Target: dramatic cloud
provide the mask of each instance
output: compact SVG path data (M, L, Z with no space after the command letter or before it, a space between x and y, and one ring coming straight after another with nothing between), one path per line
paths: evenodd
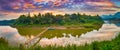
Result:
M79 12L102 12L100 11L105 12L110 11L114 12L112 11L118 11L118 10L120 6L120 0L0 0L0 11L1 11L0 13L11 12L18 13L23 12L21 13L26 12L30 12L37 11L39 12L51 10L49 11L61 11L66 13Z
M110 0L118 7L120 7L120 0Z
M95 6L104 7L112 7L115 5L113 3L117 4L116 2L117 0L112 3L111 1L109 0L0 0L0 9L4 11L19 11L17 12L26 10L31 9L33 10L38 9L56 9L60 8L58 9L62 8L66 8L71 9L68 7L76 7L81 8L81 6L81 5L85 5L83 6L82 7L83 8L89 9L90 8L91 10L90 6L93 8L91 9L96 8Z

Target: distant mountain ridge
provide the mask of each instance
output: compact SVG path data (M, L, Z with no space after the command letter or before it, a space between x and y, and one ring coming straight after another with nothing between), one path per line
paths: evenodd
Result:
M1 22L0 20L0 25L12 25L10 24L14 23L15 20L2 20Z
M115 13L113 16L112 14L108 15L102 15L102 19L107 20L119 20L120 18L120 12Z

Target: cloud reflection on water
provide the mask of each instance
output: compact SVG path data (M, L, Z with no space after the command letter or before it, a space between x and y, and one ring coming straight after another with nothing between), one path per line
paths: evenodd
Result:
M47 38L42 38L38 44L42 46L51 45L55 45L62 46L75 44L76 45L83 45L87 43L90 43L94 41L99 41L110 40L116 37L116 34L117 36L119 31L120 33L119 29L120 31L120 27L118 27L114 24L103 24L103 25L98 31L96 30L90 31L92 32L88 32L85 34L83 34L80 36L75 35L77 36L75 37L71 35L68 36L70 37L66 37L64 33L64 37L61 37L57 38L57 37L49 39ZM6 38L9 42L10 44L14 45L24 43L28 40L29 40L35 37L36 36L27 37L29 36L21 36L18 32L16 28L13 28L9 26L0 26L0 37ZM31 42L33 43L36 41ZM39 39L34 39L37 40Z
M83 34L80 36L78 37L77 35L76 37L69 35L69 37L65 37L57 38L57 37L49 39L47 38L42 38L40 42L38 43L43 46L50 45L56 45L60 46L73 45L73 44L78 45L83 45L87 43L89 44L90 43L95 41L99 41L110 40L116 37L117 34L118 36L118 33L120 29L120 28L113 24L104 24L101 29L97 30L99 31L95 30L94 30L85 34Z
M16 28L13 28L9 26L0 26L0 37L2 37L6 39L7 39L10 44L11 45L15 45L19 44L24 43L27 39L19 34Z

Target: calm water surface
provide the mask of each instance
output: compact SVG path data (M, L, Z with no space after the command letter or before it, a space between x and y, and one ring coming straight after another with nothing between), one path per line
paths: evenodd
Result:
M59 38L55 37L50 39L46 38L42 38L38 44L43 45L41 46L48 45L56 45L63 46L73 44L79 45L87 43L90 43L94 41L97 41L110 40L114 38L118 35L118 32L120 32L120 27L116 26L115 24L111 24L107 22L106 21L104 25L103 23L103 25L98 31L96 30L90 31L92 32L88 32L85 34L80 35L82 36L77 36L76 34L76 37L69 35L69 37L66 37L66 34L64 33L63 32L64 36L65 37L61 37ZM9 44L14 45L25 43L27 41L35 37L33 36L30 37L26 36L22 36L19 34L17 29L15 28L13 28L9 26L0 26L0 37L2 37L6 39L7 41L8 39Z

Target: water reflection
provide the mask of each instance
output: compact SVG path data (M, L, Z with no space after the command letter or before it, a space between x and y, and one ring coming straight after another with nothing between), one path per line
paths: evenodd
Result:
M21 36L18 32L16 28L13 28L9 26L0 26L0 37L2 37L6 39L6 41L7 39L10 45L15 45L23 43L27 40L24 36Z
M83 34L80 36L76 36L76 37L69 35L69 37L64 37L66 36L59 38L54 37L56 38L52 38L50 39L46 38L40 39L42 40L38 43L43 46L50 45L55 45L62 46L75 44L76 45L83 45L87 43L89 44L90 43L94 41L99 41L110 40L116 37L116 35L120 34L118 33L120 29L120 28L113 24L103 24L102 28L101 28L97 31L98 30L94 30L85 34Z
M85 34L80 35L82 36L77 36L76 34L76 37L69 35L69 37L66 37L66 35L64 32L64 37L57 38L57 37L49 39L47 38L42 38L38 44L43 46L50 45L55 45L62 46L74 44L79 45L83 44L82 45L86 43L90 43L94 41L97 41L110 40L116 37L116 34L117 36L120 29L120 27L118 27L114 24L111 24L107 22L104 24L103 25L98 31L96 30L90 31L92 32L88 32ZM9 26L0 26L0 37L2 37L8 40L10 44L14 45L24 43L28 40L33 38L36 36L27 37L29 36L21 36L18 32L16 28L13 28Z

